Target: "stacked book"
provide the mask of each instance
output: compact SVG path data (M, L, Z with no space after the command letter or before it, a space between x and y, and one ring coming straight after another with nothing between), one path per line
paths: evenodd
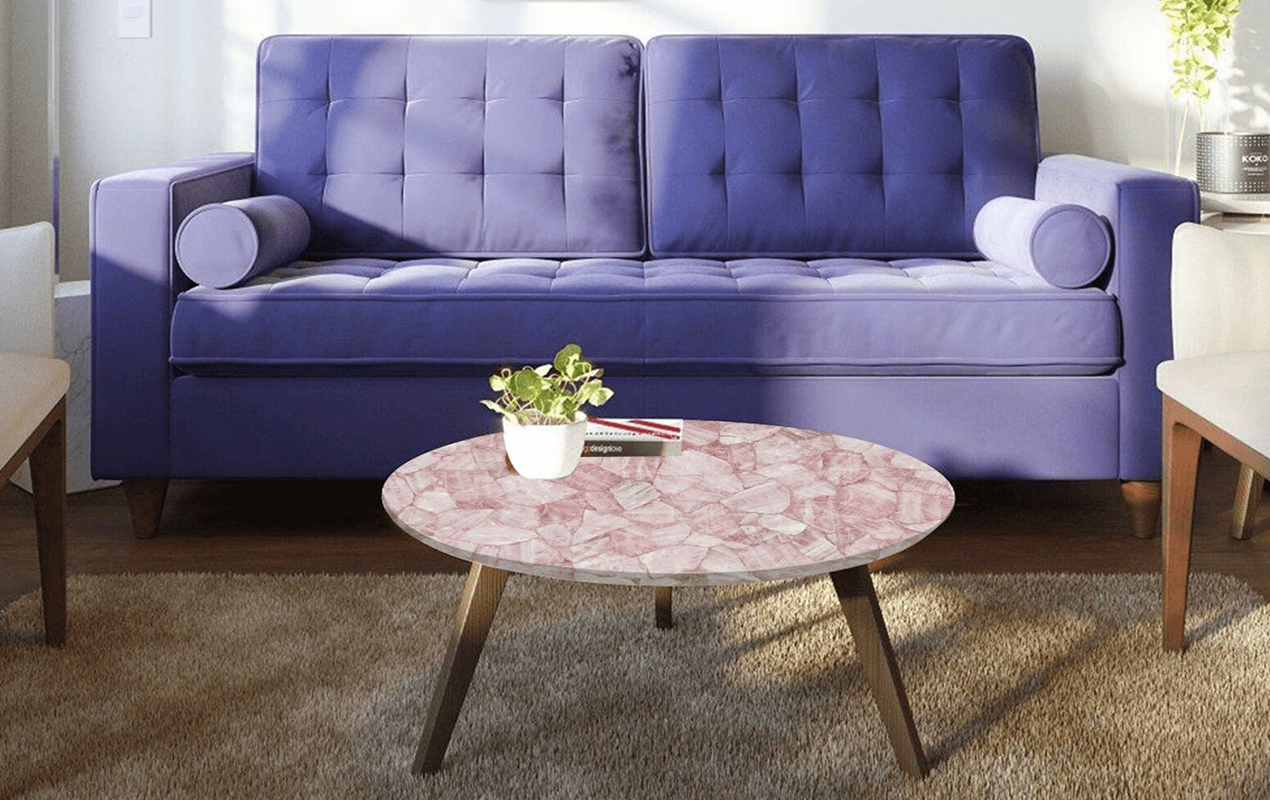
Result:
M679 456L682 450L683 419L606 419L593 417L588 420L583 456L598 457L667 456Z

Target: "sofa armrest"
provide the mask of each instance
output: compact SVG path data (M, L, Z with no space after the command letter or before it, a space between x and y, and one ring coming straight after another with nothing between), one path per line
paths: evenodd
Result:
M1111 272L1104 278L1106 289L1117 298L1122 321L1124 364L1117 374L1120 385L1120 477L1124 480L1158 480L1161 473L1161 399L1155 387L1156 365L1171 357L1170 280L1173 231L1182 223L1198 221L1199 197L1196 183L1176 176L1076 155L1059 155L1043 160L1037 172L1036 199L1081 204L1104 216L1112 226L1114 252Z
M206 156L167 166L140 170L102 179L93 184L90 197L90 269L92 284L92 471L96 478L167 477L169 465L169 351L171 314L176 295L190 285L175 266L173 248L175 231L186 216L201 205L249 197L252 188L254 157L250 154L232 153Z
M1174 356L1179 358L1270 349L1270 240L1270 236L1221 230L1200 225L1186 224L1177 229L1173 244L1172 311Z

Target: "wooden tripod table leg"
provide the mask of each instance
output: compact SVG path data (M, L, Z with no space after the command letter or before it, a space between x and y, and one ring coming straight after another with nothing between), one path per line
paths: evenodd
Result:
M412 768L413 774L432 774L440 768L464 700L498 606L507 578L507 572L488 566L472 563L454 621L449 647L430 701L425 729Z
M867 565L830 573L830 577L851 631L861 663L895 754L903 770L914 777L924 778L928 771L928 765L918 735Z
M1236 491L1230 533L1233 538L1246 539L1251 537L1256 521L1258 508L1264 488L1265 480L1250 467L1246 465L1241 465Z
M655 617L655 624L657 629L669 629L673 628L672 603L672 596L673 588L668 586L664 587L654 587Z

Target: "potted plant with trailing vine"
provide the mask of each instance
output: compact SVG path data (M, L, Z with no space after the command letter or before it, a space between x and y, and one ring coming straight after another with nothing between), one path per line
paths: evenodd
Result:
M562 478L572 473L578 464L584 444L587 418L581 409L586 405L601 406L613 396L613 391L602 383L603 371L585 359L579 345L570 343L557 353L552 363L535 367L525 366L518 370L504 368L489 377L490 388L500 393L498 400L481 400L482 404L502 416L505 448L513 467L524 477L538 479Z
M1216 78L1218 61L1233 32L1233 22L1238 13L1242 0L1161 0L1160 7L1169 25L1173 80L1171 87L1172 94L1183 102L1183 114L1180 122L1174 172L1180 174L1182 150L1185 141L1191 102L1195 102L1199 132L1205 130L1204 104L1210 98L1212 81Z

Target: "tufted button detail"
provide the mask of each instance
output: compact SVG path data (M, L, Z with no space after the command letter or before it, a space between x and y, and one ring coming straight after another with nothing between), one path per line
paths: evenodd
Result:
M337 254L571 255L639 255L644 248L640 153L637 144L641 48L626 37L281 36L268 39L260 49L257 167L257 193L288 195L305 207L313 226L315 251Z
M974 215L989 198L1004 194L1031 196L1039 157L1033 67L1027 42L1009 36L835 36L660 36L647 46L647 136L651 247L654 255L713 255L810 254L894 257L934 253L971 256L976 252L970 235Z
M610 290L652 295L669 288L706 294L846 294L863 291L902 294L946 292L976 295L1058 291L1041 279L993 262L969 262L947 259L912 259L892 261L846 258L812 260L761 258L729 260L671 258L646 261L601 258L564 261L525 258L485 260L432 258L401 261L365 258L300 261L250 281L242 290L308 294L341 293L424 295L436 293L472 294L514 292L570 293L592 294ZM200 294L216 290L195 289Z

